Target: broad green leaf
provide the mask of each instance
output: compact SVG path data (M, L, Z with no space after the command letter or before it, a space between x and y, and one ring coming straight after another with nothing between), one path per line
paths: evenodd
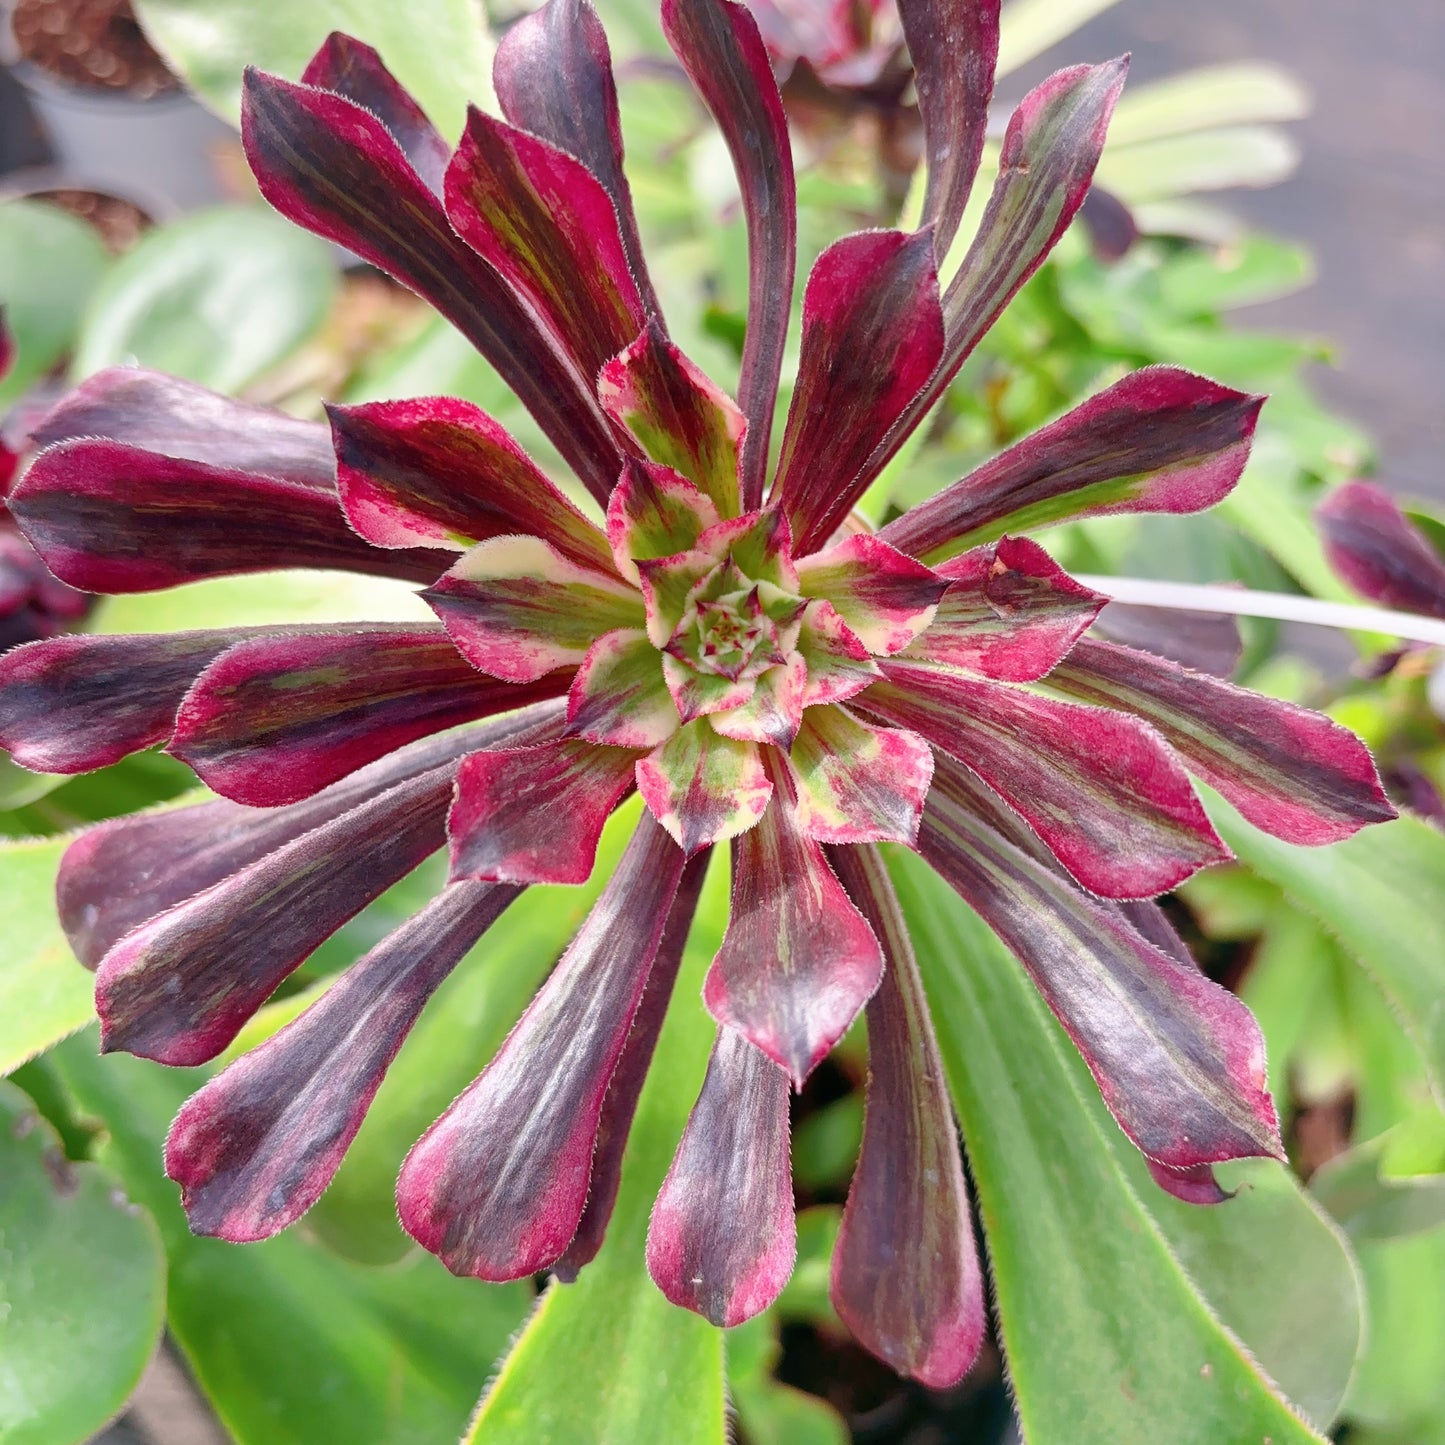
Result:
M170 1261L169 1326L198 1383L238 1445L310 1445L333 1440L353 1445L447 1445L459 1436L477 1392L530 1305L529 1285L490 1286L452 1278L436 1260L419 1252L385 1269L342 1260L295 1228L263 1244L240 1246L189 1235L175 1188L160 1171L163 1137L180 1104L207 1077L204 1070L169 1069L124 1055L97 1056L93 1033L63 1044L50 1058L79 1109L103 1121L107 1136L101 1159L120 1173L131 1195L147 1204L161 1226Z
M666 1020L629 1139L619 1195L603 1249L571 1285L552 1284L481 1405L464 1445L535 1445L546 1440L576 1445L632 1445L643 1440L671 1445L723 1445L723 1334L704 1320L667 1302L648 1277L643 1252L650 1210L700 1086L714 1028L699 999L702 976L721 942L727 911L727 874L716 859L708 877Z
M460 133L468 100L485 106L490 100L492 44L480 0L412 0L404 6L381 0L136 0L135 8L151 41L209 106L234 123L238 121L242 69L249 64L298 81L308 61L331 31L340 31L371 44L449 139Z
M100 283L86 309L70 373L78 380L106 366L135 362L227 393L240 390L284 360L317 332L330 310L338 271L331 247L269 210L256 205L217 207L149 231Z
M1356 1241L1397 1238L1427 1232L1445 1225L1445 1171L1437 1155L1430 1170L1402 1172L1390 1167L1398 1161L1392 1157L1411 1125L1407 1123L1354 1147L1324 1164L1311 1179L1310 1191ZM1440 1110L1428 1105L1423 1112L1438 1130L1443 1125Z
M34 773L22 768L13 762L7 754L0 752L0 811L10 811L27 805L65 783L66 777L59 775Z
M0 1074L4 1074L84 1026L93 1016L93 977L74 959L55 915L54 884L65 839L0 843L0 919L4 920L5 942L0 952Z
M1107 147L1096 171L1098 183L1127 202L1143 202L1226 188L1271 186L1291 175L1299 163L1299 150L1291 137L1272 127L1240 125L1165 137L1124 147Z
M579 887L552 885L531 888L504 913L433 998L389 1072L333 1184L312 1213L311 1224L332 1247L353 1258L374 1262L396 1258L410 1245L396 1221L395 1186L400 1164L413 1144L490 1059L576 931L616 864L638 817L636 803L613 816L599 844L598 863L589 882Z
M1191 249L1166 265L1160 272L1160 299L1175 312L1200 316L1282 297L1311 284L1315 271L1313 259L1305 248L1253 234L1232 247Z
M1233 810L1212 795L1207 802L1216 827L1239 858L1279 887L1298 906L1324 925L1372 976L1386 994L1422 1056L1438 1096L1445 1098L1445 898L1445 836L1412 816L1365 829L1349 839L1326 848L1310 849L1283 843L1246 824Z
M127 1201L111 1174L95 1164L69 1162L55 1133L20 1088L0 1082L0 1440L6 1445L67 1445L87 1439L122 1409L159 1341L165 1300L165 1261L158 1230L148 1213Z
M0 205L0 301L16 345L16 359L11 373L0 381L0 410L7 408L71 350L86 301L111 262L95 228L55 207L36 201L19 200Z
M1011 0L1003 9L1000 19L1000 42L997 76L1003 78L1032 60L1115 4L1118 0Z
M1311 97L1301 82L1288 71L1268 63L1252 61L1196 68L1153 83L1125 89L1111 120L1108 141L1112 148L1214 127L1297 120L1309 113Z
M1124 1439L1187 1445L1269 1440L1279 1445L1320 1439L1279 1397L1234 1334L1220 1324L1219 1314L1257 1324L1274 1302L1270 1339L1248 1341L1270 1372L1284 1374L1292 1361L1265 1355L1283 1329L1311 1330L1317 1319L1285 1312L1279 1301L1306 1302L1287 1287L1298 1264L1280 1221L1312 1229L1320 1220L1294 1193L1255 1189L1228 1206L1237 1216L1172 1239L1177 1224L1164 1208L1151 1213L1121 1162L1122 1144L1080 1062L1019 968L984 925L915 856L889 849L906 916L918 949L945 1065L977 1184L1013 1389L1025 1437L1034 1445L1112 1445ZM1268 1259L1219 1260L1215 1256L1276 1211ZM1203 1262L1233 1284L1222 1298L1205 1300L1175 1253L1182 1243L1196 1272ZM1343 1387L1301 1377L1298 1392L1320 1399ZM1319 1263L1311 1249L1301 1267Z
M847 1445L851 1437L844 1420L822 1399L776 1381L772 1374L782 1353L775 1316L769 1311L732 1330L727 1337L728 1381L731 1397L741 1423L753 1445Z

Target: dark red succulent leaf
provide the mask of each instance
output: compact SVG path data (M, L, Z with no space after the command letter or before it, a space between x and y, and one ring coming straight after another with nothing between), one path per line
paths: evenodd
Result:
M789 1145L788 1080L784 1071L730 1028L719 1029L701 1091L654 1206L647 1239L646 1258L651 1277L668 1300L699 1313L718 1327L732 1327L757 1315L775 1300L791 1273L797 1252Z
M746 329L738 400L749 427L743 440L740 476L742 511L751 511L761 505L775 405L791 306L796 264L796 188L786 116L761 35L750 13L734 0L663 0L661 15L667 39L714 118L728 146L741 187L748 236L750 278Z
M1381 488L1364 482L1349 482L1333 490L1314 512L1324 541L1326 555L1335 572L1355 591L1384 606L1445 619L1445 561L1419 530L1413 526L1393 498Z
M938 1390L962 1380L978 1354L987 1327L983 1277L966 1194L958 1140L941 1061L906 924L882 860L874 848L832 848L829 855L838 876L884 946L886 965L880 987L867 1004L869 1066L863 1139L832 1261L831 1298L841 1318L859 1342L902 1374Z
M1234 674L1243 652L1243 640L1236 617L1226 614L1137 606L1110 601L1099 615L1093 629L1094 635L1131 649L1146 651L1190 669L1226 679Z
M524 300L453 231L444 209L381 121L346 96L290 83L249 68L243 80L242 135L247 157L264 197L288 219L345 247L416 292L452 322L482 354L525 405L585 485L601 500L609 493L621 458L616 439L592 392L591 385L555 347Z
M1212 1165L1200 1165L1190 1169L1173 1169L1146 1159L1149 1171L1156 1184L1170 1194L1186 1203L1206 1206L1227 1202L1238 1191L1225 1191L1218 1182Z
M556 1262L576 1234L584 1210L604 1100L636 1014L682 872L684 856L649 815L644 814L616 872L562 959L487 1068L429 1129L406 1157L398 1182L398 1208L403 1228L456 1274L494 1281L525 1277Z
M317 1001L264 1043L243 1055L186 1102L169 1131L165 1152L166 1175L179 1184L191 1232L240 1243L267 1239L296 1221L316 1202L335 1174L389 1067L425 1004L455 966L522 890L518 886L454 883L338 977Z

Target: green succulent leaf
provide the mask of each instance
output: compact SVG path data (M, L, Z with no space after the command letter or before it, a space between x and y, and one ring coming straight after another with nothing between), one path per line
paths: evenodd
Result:
M1276 1166L1237 1165L1226 1182L1243 1186L1237 1198L1202 1219L1154 1189L1108 1118L1078 1059L1013 960L981 922L912 856L890 849L893 871L924 972L945 1066L977 1182L1013 1389L1024 1432L1033 1445L1076 1445L1144 1439L1187 1445L1270 1440L1276 1445L1321 1439L1285 1402L1270 1379L1286 1382L1296 1401L1327 1423L1344 1389L1358 1341L1359 1317L1354 1273L1342 1242ZM1341 1316L1342 1330L1313 1348L1322 1302ZM1301 1355L1291 1337L1296 1333L1311 1343Z
M127 1201L114 1177L98 1165L68 1161L53 1128L40 1116L30 1098L12 1083L0 1083L0 1439L7 1445L65 1445L86 1440L120 1410L135 1387L160 1338L165 1296L165 1261L158 1230L147 1212Z

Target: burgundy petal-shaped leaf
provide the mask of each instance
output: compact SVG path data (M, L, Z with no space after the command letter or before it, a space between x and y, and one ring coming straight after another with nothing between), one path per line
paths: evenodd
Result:
M999 46L999 0L900 0L899 11L914 70L914 84L923 125L927 180L922 220L936 227L936 246L940 258L947 254L964 211L981 159Z
M1186 775L1161 737L1145 722L1103 709L1077 707L1016 689L974 681L958 674L919 665L886 663L886 681L865 694L866 705L889 720L914 729L974 771L1026 820L1074 877L1091 891L1110 898L1148 898L1169 890L1202 867L1228 858Z
M526 406L588 489L604 501L615 479L621 457L613 431L591 391L591 377L582 377L543 332L535 314L510 285L453 232L440 200L426 186L382 121L343 96L290 83L251 69L243 81L242 136L248 159L265 198L289 219L347 248L415 291L457 326Z
M1028 682L1044 677L1068 652L1106 604L1104 596L1072 580L1037 543L1024 538L1007 538L961 555L938 570L951 581L927 630L904 652L906 657L955 668L999 681Z
M742 509L749 512L761 505L775 405L793 293L796 258L796 190L787 120L766 49L751 14L734 0L662 0L663 31L724 136L740 183L748 235L750 272L748 310L738 400L749 427L743 440L740 475Z
M608 502L607 533L616 567L630 582L639 582L638 562L667 558L694 548L705 531L718 523L718 513L711 499L671 467L629 459L625 464L618 484Z
M931 230L910 235L895 231L860 232L843 238L821 254L809 277L804 296L802 346L798 373L772 494L790 519L797 552L803 554L827 542L867 486L857 482L871 454L932 374L944 349L944 328Z
M307 800L284 808L260 809L223 801L158 810L103 822L82 832L64 854L57 882L58 913L72 948L85 967L95 968L112 946L133 928L247 868L312 831L338 819L387 790L460 757L473 749L532 741L537 731L560 721L561 707L544 703L517 715L416 742L345 778Z
M510 536L490 539L469 550L435 585L421 594L441 619L458 650L478 669L516 684L532 681L559 667L582 662L597 636L614 629L642 627L646 617L640 594L613 573L575 565L549 544L532 537Z
M1148 1169L1156 1184L1173 1196L1187 1203L1199 1205L1212 1205L1228 1201L1238 1191L1226 1191L1219 1185L1212 1165L1204 1164L1188 1169L1172 1169L1146 1158Z
M240 402L187 381L138 368L116 366L90 376L44 415L31 434L37 447L80 438L109 440L148 452L333 492L335 487L335 458L328 429L320 423L301 420L276 410Z
M826 599L872 655L890 655L904 649L932 623L938 603L949 588L949 580L873 536L855 534L824 551L803 559L798 566L799 589L805 596Z
M301 800L360 767L422 736L562 694L565 683L553 678L517 687L480 674L461 656L440 626L398 625L368 628L318 629L301 634L262 637L239 643L223 654L197 678L180 707L169 751L189 764L206 785L226 798L256 806L275 806Z
M1011 117L1003 140L998 177L975 239L942 299L948 340L938 370L876 449L860 480L860 486L871 481L941 396L975 346L1015 294L1044 261L1077 212L1087 193L1104 143L1107 126L1127 74L1127 57L1096 66L1077 66L1057 72L1028 94Z
M785 751L791 748L802 724L807 680L806 664L799 655L793 654L782 664L772 668L757 679L750 696L738 706L711 714L711 724L715 732L740 741L766 743Z
M503 112L512 123L540 137L581 161L609 194L617 214L624 251L648 312L656 317L661 312L648 275L623 163L623 141L609 46L603 26L589 0L554 0L511 24L498 45L494 67L494 83Z
M832 1262L831 1299L854 1338L901 1373L937 1390L958 1383L976 1358L986 1326L983 1278L964 1183L957 1131L945 1088L943 1070L907 928L883 864L872 848L839 848L830 854L838 875L883 944L887 960L882 982L867 1006L869 1066L863 1140Z
M1315 511L1331 567L1353 590L1385 606L1445 619L1445 561L1408 519L1393 498L1381 488L1362 482L1349 482L1335 489Z
M137 927L113 946L98 966L95 997L102 1024L102 1049L125 1051L172 1065L197 1065L220 1054L279 984L343 923L442 845L455 765L447 763L391 788Z
M614 419L626 426L654 462L673 468L708 495L723 518L736 516L739 510L738 457L746 423L735 403L666 338L658 323L654 322L627 348L600 370L597 387L603 406Z
M855 695L880 677L881 673L865 646L830 603L817 599L809 603L803 614L796 647L807 668L807 682L803 704L808 708L842 701Z
M645 814L615 874L566 953L490 1064L411 1150L400 1172L397 1198L402 1227L457 1274L496 1281L524 1277L557 1261L575 1234L585 1206L602 1105L641 998L682 871L683 855L661 829Z
M1138 370L1018 443L883 528L879 535L900 550L933 562L1011 531L1021 531L1075 517L1130 512L1193 512L1213 506L1232 490L1244 467L1263 400L1177 368L1158 366Z
M1199 972L1148 943L1113 906L1093 899L1008 838L1019 827L960 765L940 758L920 833L920 850L933 867L981 915L1021 962L1078 1048L1124 1132L1150 1159L1180 1171L1236 1157L1283 1156L1274 1108L1266 1089L1263 1040L1252 1016L1239 1000Z
M608 569L611 562L608 546L598 527L577 510L501 426L472 404L451 397L328 407L335 447L340 498L349 521L367 540L381 547L435 546L460 548L494 536L522 533L543 539L580 565Z
M1110 601L1096 620L1093 634L1126 647L1146 651L1194 670L1227 679L1233 675L1242 656L1243 642L1236 617L1226 614L1145 607Z
M348 970L299 1017L223 1071L186 1102L169 1131L165 1151L166 1174L180 1185L191 1232L240 1243L268 1238L295 1222L313 1205L334 1176L390 1065L431 994L522 889L468 882L449 887Z
M877 939L834 875L819 845L801 834L787 799L792 781L776 766L774 802L755 827L734 840L731 910L725 939L704 981L703 1000L717 1021L735 1029L782 1067L797 1088L841 1037L878 985L884 961Z
M651 813L690 857L708 845L730 839L752 828L763 815L774 788L757 744L721 737L704 717L682 726L636 765L637 787Z
M433 193L440 195L444 173L451 150L414 98L401 86L372 47L344 33L332 32L309 62L301 77L302 84L343 95L379 118L396 141L418 176Z
M589 381L641 331L647 317L627 260L612 199L597 178L578 159L551 144L472 108L458 149L448 167L445 188L447 216L460 236L529 300L554 331Z
M661 655L642 629L621 629L604 634L589 650L571 685L568 707L568 732L592 742L630 748L652 748L666 741L680 725L680 718L664 678Z
M893 840L912 847L933 772L933 753L922 737L902 729L870 727L836 706L809 709L789 755L797 798L797 822L804 836L834 845Z
M72 635L26 644L0 656L0 743L20 765L42 772L75 773L107 766L127 755L167 740L174 726L177 709L196 676L218 656L259 629L240 629L132 636Z
M1149 721L1185 759L1190 768L1232 802L1251 823L1295 844L1322 845L1350 836L1364 825L1395 817L1367 748L1353 733L1323 715L1184 668L1160 658L1087 637L1049 678L1050 685L1088 702L1122 708Z
M558 1277L570 1283L599 1250L617 1197L628 1135L675 984L711 855L708 851L694 856L684 867L643 996L602 1107L586 1206L575 1237L553 1268Z
M732 1029L719 1029L705 1080L651 1215L646 1252L650 1276L670 1302L693 1310L719 1327L733 1327L755 1316L774 1301L791 1274L797 1254L789 1147L788 1084L784 1072Z
M420 582L432 581L453 560L449 554L428 549L382 550L371 546L348 527L334 493L311 486L189 460L172 458L112 441L78 439L54 445L38 456L10 494L8 507L51 570L64 581L90 592L121 593L157 590L209 577L290 567L336 569Z
M583 883L591 874L602 829L614 808L634 785L635 752L571 740L557 740L525 748L475 752L464 759L457 773L457 791L448 822L452 879L470 878L523 883Z

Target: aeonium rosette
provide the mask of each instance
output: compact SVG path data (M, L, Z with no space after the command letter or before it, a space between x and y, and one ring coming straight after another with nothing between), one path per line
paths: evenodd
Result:
M332 407L329 430L136 370L92 377L45 420L13 510L56 574L90 591L131 592L270 567L346 569L420 583L437 623L70 637L20 650L2 664L0 737L27 766L81 771L164 740L221 799L97 826L71 845L58 885L62 916L79 956L96 967L104 1046L179 1065L210 1061L321 941L445 842L452 879L439 897L345 972L298 1018L214 1077L175 1120L165 1158L196 1231L251 1241L295 1222L327 1187L393 1056L438 984L526 885L585 879L605 820L635 787L645 811L600 901L495 1058L414 1147L397 1184L403 1226L456 1272L494 1280L579 1269L601 1245L628 1134L712 850L732 852L732 916L703 993L719 1028L705 1081L651 1218L647 1263L668 1298L731 1325L766 1307L788 1277L794 1252L787 1099L866 1006L870 1060L866 1129L832 1270L836 1308L865 1346L927 1384L959 1379L982 1339L985 1300L955 1131L922 988L878 842L913 845L1007 942L1079 1048L1121 1126L1173 1194L1218 1201L1214 1162L1281 1151L1258 1029L1241 1003L1199 973L1151 898L1225 855L1184 770L1206 778L1257 824L1297 843L1324 843L1391 814L1364 747L1330 720L1087 634L1103 603L1019 533L1073 516L1209 507L1239 478L1260 400L1167 366L1129 376L870 536L852 509L1079 209L1124 75L1122 62L1060 71L1026 98L1011 121L985 219L958 272L939 286L982 147L999 17L991 0L910 0L899 8L917 65L930 173L922 229L848 235L821 255L806 282L797 381L774 462L770 442L795 270L794 186L784 114L758 29L732 0L665 0L667 37L727 139L739 175L750 253L749 317L735 402L671 341L647 272L625 177L611 64L599 21L583 0L554 0L507 32L495 68L504 121L473 111L453 152L367 47L334 35L298 84L248 73L242 134L263 194L286 215L388 271L447 315L520 395L595 506L575 505L497 423L467 403L439 398Z

